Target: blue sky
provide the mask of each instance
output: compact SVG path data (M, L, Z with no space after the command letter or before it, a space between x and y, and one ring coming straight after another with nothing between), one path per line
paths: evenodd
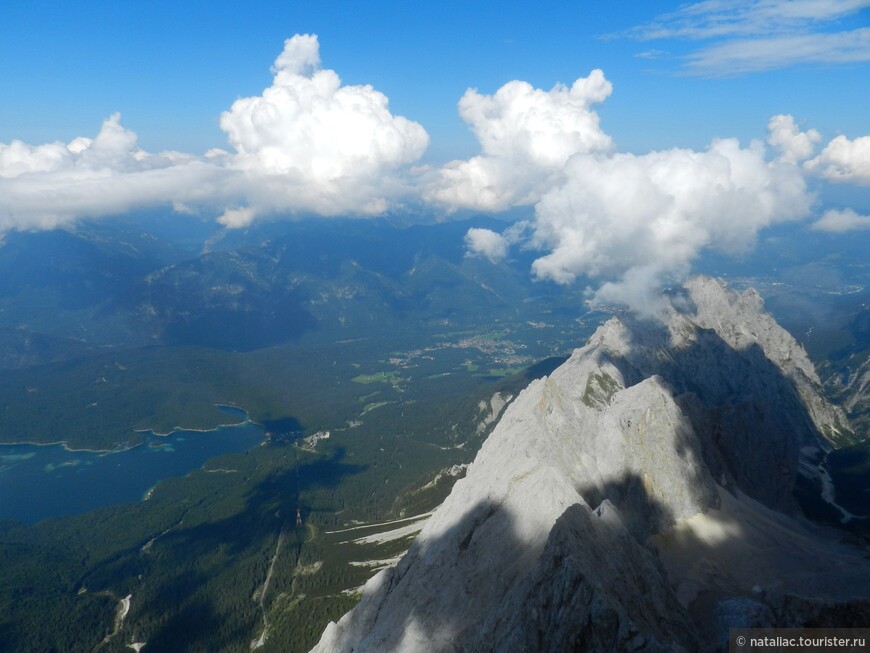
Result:
M704 252L745 253L770 226L790 222L806 230L806 238L846 238L870 228L870 0L702 0L690 3L577 1L534 6L526 2L330 2L41 2L0 4L0 231L70 227L78 221L153 207L214 219L228 228L244 228L256 220L321 216L418 216L422 219L450 219L483 213L520 220L502 232L471 228L465 239L469 253L498 261L520 246L541 252L530 273L562 284L590 278L597 298L642 306L665 280L684 277Z
M16 138L33 144L94 134L107 116L120 111L125 125L138 134L142 148L152 151L171 149L200 153L211 147L227 147L217 118L237 97L257 94L270 83L269 69L285 39L297 33L318 33L324 66L334 69L346 84L371 84L390 98L391 111L421 123L432 136L426 159L439 161L472 155L477 143L456 113L456 103L468 86L490 93L514 78L548 90L556 82L567 83L600 67L615 86L613 94L599 111L604 125L620 149L637 152L674 146L703 147L713 136L762 137L768 117L785 112L829 137L841 133L854 137L866 133L870 103L868 61L845 64L811 63L736 77L689 76L680 71L680 59L708 43L679 37L640 41L625 33L679 7L679 3L581 1L548 3L540 7L528 2L245 2L92 1L80 3L36 1L1 4L0 15L0 143ZM870 11L863 8L824 25L824 29L844 31L870 25ZM638 58L638 54L661 50L661 59Z

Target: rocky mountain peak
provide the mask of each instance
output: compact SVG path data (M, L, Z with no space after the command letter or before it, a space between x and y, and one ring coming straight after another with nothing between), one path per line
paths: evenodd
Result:
M551 376L533 382L508 406L471 466L395 568L382 570L364 589L359 605L325 632L315 652L375 651L606 650L697 650L718 636L714 606L749 593L751 587L778 582L779 592L817 589L818 579L805 578L787 587L778 579L784 565L825 550L825 564L870 588L870 565L862 558L818 542L805 532L793 494L801 449L829 447L824 436L844 427L845 419L823 396L812 366L800 346L766 312L756 292L737 293L713 279L693 278L673 301L675 307L665 322L646 321L627 315L611 318ZM710 547L731 546L730 540L750 542L760 570L739 558L726 569L709 562ZM770 614L781 600L771 594L760 613L754 598L747 613ZM682 575L695 564L702 570L688 580ZM677 532L690 535L669 540Z

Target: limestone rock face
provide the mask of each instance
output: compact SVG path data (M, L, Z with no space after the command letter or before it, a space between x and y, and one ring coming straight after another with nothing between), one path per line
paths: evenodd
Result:
M743 509L798 513L792 494L801 447L828 447L824 435L843 426L845 418L823 398L816 373L801 347L769 317L755 291L739 294L708 278L690 279L665 322L647 322L628 317L612 318L549 377L534 381L509 405L467 472L428 522L398 566L381 572L366 585L359 606L327 628L314 652L352 652L698 650L705 633L690 614L698 588L678 594L673 572L662 563L652 541L699 514L743 515ZM739 498L739 509L721 505L724 492Z
M826 385L841 402L850 419L855 431L865 435L870 432L870 349L865 348L854 352L845 360L828 370Z
M852 435L846 415L840 407L832 405L825 397L819 377L807 354L795 339L764 311L762 298L752 289L741 294L727 290L723 282L705 277L695 277L685 284L696 307L694 321L701 327L715 330L732 348L739 351L758 345L766 356L782 373L785 378L792 382L816 429L831 442L848 442Z

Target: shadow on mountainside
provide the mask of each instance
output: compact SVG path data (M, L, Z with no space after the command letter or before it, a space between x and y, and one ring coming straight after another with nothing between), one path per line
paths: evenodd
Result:
M622 320L630 326L629 334L644 334L624 358L613 358L613 362L624 374L629 385L655 374L663 378L672 389L677 403L690 420L699 441L704 460L713 478L727 490L737 488L771 508L792 514L799 513L794 493L801 446L816 447L825 442L791 380L768 358L757 343L742 350L735 350L713 330L697 327L697 338L687 347L678 350L670 346L670 333L665 325L622 316Z
M668 584L665 573L654 554L635 539L624 526L619 509L607 500L595 510L584 504L572 505L557 519L548 536L526 540L516 527L522 515L514 515L510 506L483 501L470 507L460 520L435 537L416 540L396 568L382 571L379 591L365 596L350 616L349 629L364 636L345 642L335 650L356 652L393 650L554 651L624 650L645 642L648 650L673 651L675 644L692 651L698 645L687 616ZM627 486L642 487L636 479L626 479ZM336 642L329 642L324 650L332 651Z
M429 651L664 651L727 650L728 627L863 627L870 618L870 563L857 552L828 541L746 498L748 507L728 495L721 511L712 510L704 528L678 531L678 546L666 538L677 531L650 532L650 539L632 532L632 513L644 506L664 523L672 521L668 509L645 495L642 480L632 474L608 484L603 494L626 497L634 507L625 512L608 498L594 508L581 502L568 507L554 523L546 539L528 541L520 524L524 517L505 506L483 501L469 508L461 519L439 534L415 542L396 568L385 570L342 624L349 638L333 640L326 632L322 652ZM783 573L794 573L793 583L777 588L774 579ZM835 572L828 583L814 584L814 578ZM760 533L780 529L765 541ZM755 506L760 515L743 516ZM764 569L764 575L756 575L752 565Z

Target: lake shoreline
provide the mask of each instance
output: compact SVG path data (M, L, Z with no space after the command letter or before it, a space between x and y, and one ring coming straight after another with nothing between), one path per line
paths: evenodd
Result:
M262 427L263 425L251 420L248 412L243 408L226 404L213 404L219 409L225 408L245 414L242 422L219 424L213 428L201 429L175 426L169 431L161 433L152 429L131 429L133 433L151 435L162 438L169 437L180 432L186 432L205 433L217 431L218 429L242 426L249 424ZM11 442L0 441L0 446L22 446L26 445L43 447L60 446L70 453L82 452L107 455L115 453L122 453L145 444L145 441L130 445L122 445L108 449L74 448L65 440L50 442L21 441Z
M213 429L191 429L177 428L167 434L139 430L140 442L105 450L76 449L63 442L6 443L5 450L0 444L0 470L0 519L26 524L37 523L45 519L83 514L106 506L147 501L160 483L169 478L180 478L204 467L211 458L228 454L240 454L265 443L265 428L245 418L246 413L232 406L237 422L217 426ZM225 469L233 465L216 465Z

